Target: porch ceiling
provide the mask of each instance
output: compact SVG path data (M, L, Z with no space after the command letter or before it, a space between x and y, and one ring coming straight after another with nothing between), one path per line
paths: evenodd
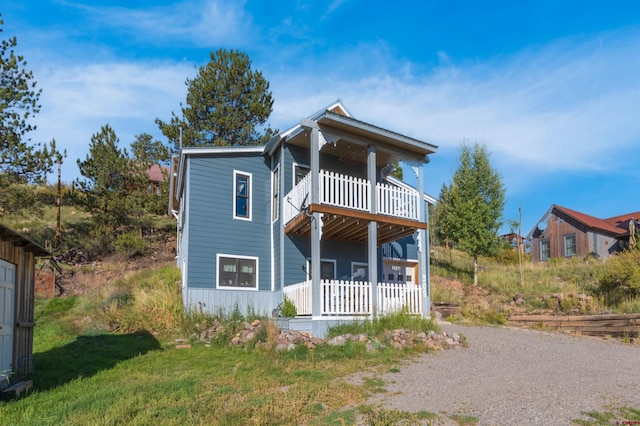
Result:
M372 221L377 221L377 245L379 246L385 243L395 241L412 234L418 229L426 229L427 225L421 222L398 218L341 208L316 204L312 204L308 210L309 215L315 212L323 213L322 239L366 244L368 240L368 224ZM312 223L310 216L302 212L288 224L284 227L286 235L309 237Z

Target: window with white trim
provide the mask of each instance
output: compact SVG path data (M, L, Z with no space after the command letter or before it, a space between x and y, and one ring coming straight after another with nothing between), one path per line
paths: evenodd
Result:
M540 260L549 260L550 258L550 241L549 239L539 240L540 248Z
M359 262L351 262L351 281L368 281L368 264Z
M258 289L258 257L217 254L217 288L242 289Z
M303 179L307 176L310 171L310 167L303 165L298 164L294 164L293 166L294 168L293 173L294 177L293 182L293 186L297 185Z
M251 183L252 175L249 173L234 171L234 218L238 219L251 220L251 213L252 209L251 200Z
M321 259L321 273L320 280L332 280L336 279L336 260L330 259ZM309 259L307 263L307 269L309 272L309 280L312 276L312 271L311 260Z
M566 257L575 256L577 253L576 241L576 237L575 233L571 234L564 235L564 256Z
M279 202L280 172L279 174L280 168L276 167L272 174L272 221L276 221L279 217Z

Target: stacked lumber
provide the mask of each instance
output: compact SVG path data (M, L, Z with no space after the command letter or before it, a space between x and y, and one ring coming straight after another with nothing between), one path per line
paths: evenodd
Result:
M640 314L603 314L599 315L513 315L509 317L508 321L510 325L523 326L527 327L544 329L568 331L575 332L579 334L599 336L619 336L638 337L640 332Z

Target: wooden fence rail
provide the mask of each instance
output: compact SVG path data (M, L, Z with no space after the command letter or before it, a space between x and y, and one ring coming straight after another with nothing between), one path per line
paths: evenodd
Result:
M601 315L514 315L509 317L508 322L511 325L523 326L535 328L569 331L584 335L622 337L626 336L631 337L638 337L640 333L640 314L603 314Z

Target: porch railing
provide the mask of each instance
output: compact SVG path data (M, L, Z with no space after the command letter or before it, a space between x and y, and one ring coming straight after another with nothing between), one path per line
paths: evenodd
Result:
M324 170L319 171L319 202L323 204L362 211L371 211L370 200L370 182L366 179L354 177ZM376 209L379 214L415 220L419 220L419 199L417 191L380 183L376 183L377 199ZM310 197L311 183L309 173L285 197L284 220L286 224L298 215L302 210L310 204Z
M342 315L346 316L357 315L372 315L371 282L365 282L330 280L321 280L321 315ZM377 314L387 314L403 310L413 314L422 314L422 293L420 287L410 283L378 283L377 288ZM312 303L311 280L296 284L285 287L284 294L296 307L298 315L312 315Z
M307 174L287 195L284 201L283 219L285 224L297 216L302 210L310 204L310 187L311 183L310 174Z
M330 205L364 211L370 211L369 204L370 197L369 194L369 181L365 179L344 175L338 173L320 170L320 203Z
M312 308L311 281L306 281L300 283L285 287L284 292L285 297L293 303L296 308L298 315L312 315Z
M377 212L381 214L415 220L419 220L419 199L417 191L393 186L380 183L376 183L377 197Z

